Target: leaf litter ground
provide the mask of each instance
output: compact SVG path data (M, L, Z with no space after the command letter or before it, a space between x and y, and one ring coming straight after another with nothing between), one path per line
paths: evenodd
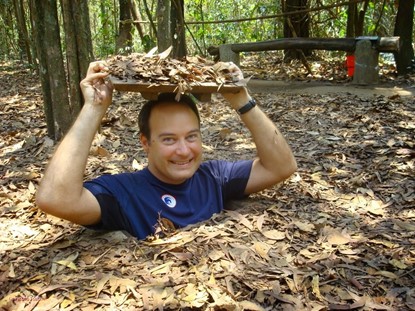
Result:
M289 92L271 93L254 93L261 103L262 108L279 126L289 141L297 158L299 171L283 184L229 205L229 210L214 216L211 220L182 229L163 238L144 241L138 241L119 232L102 233L94 232L47 215L37 210L34 204L34 195L45 166L55 147L46 135L39 84L36 76L18 64L2 63L0 67L1 100L0 174L0 308L6 310L276 310L415 310L415 196L414 163L415 107L413 97L374 95L368 98L349 94L293 94ZM91 149L86 178L91 178L102 174L136 170L146 165L144 153L138 142L137 115L144 100L138 93L117 93ZM213 96L211 104L200 104L205 159L249 159L255 155L250 135L241 124L238 116L225 105L219 97ZM295 64L277 75L287 80L309 79ZM275 70L251 71L254 76L268 78L282 68L274 63ZM247 71L261 60L253 58L246 65ZM348 83L347 78L339 79L340 63L335 83ZM317 74L327 79L327 66ZM413 76L395 83L413 83ZM382 79L393 86L390 76L383 75Z

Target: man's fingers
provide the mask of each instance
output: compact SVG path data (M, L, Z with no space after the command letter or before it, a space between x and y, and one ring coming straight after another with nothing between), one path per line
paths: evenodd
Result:
M106 63L102 61L91 62L88 68L87 75L88 75L100 72L108 72L109 69Z
M107 80L106 82L105 80L105 83L108 88L111 92L113 91L114 87L112 83L112 82Z
M81 83L89 83L94 84L98 81L102 80L108 76L110 74L107 72L99 72L97 73L90 73L85 77Z

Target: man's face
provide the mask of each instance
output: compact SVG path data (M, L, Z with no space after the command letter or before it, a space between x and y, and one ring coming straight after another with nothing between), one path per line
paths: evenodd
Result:
M151 113L149 123L151 135L150 139L142 135L141 140L144 149L147 153L148 157L148 167L151 173L160 180L166 183L173 184L181 184L193 175L198 168L202 160L202 145L199 124L197 117L193 111L188 107L182 104L173 102L171 103L163 103L154 107Z

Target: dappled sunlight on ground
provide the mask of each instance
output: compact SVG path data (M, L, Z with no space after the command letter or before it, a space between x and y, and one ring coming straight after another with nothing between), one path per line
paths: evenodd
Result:
M341 93L304 94L276 91L271 88L254 94L262 108L280 128L292 147L298 162L298 172L285 182L242 201L230 203L230 210L214 216L211 220L141 242L118 232L93 232L40 212L33 203L36 188L55 146L46 135L38 80L26 69L18 67L11 76L5 65L0 65L0 219L0 308L9 309L51 310L55 309L92 310L188 309L201 310L343 310L352 308L366 310L415 310L415 211L414 149L415 107L412 97L375 95L361 97L357 95ZM136 170L146 166L145 155L139 143L137 122L138 112L144 100L138 94L117 93L91 149L86 175L89 179L102 174ZM200 104L205 159L243 159L255 156L249 133L242 125L237 114L224 105L219 97L213 96L213 103Z

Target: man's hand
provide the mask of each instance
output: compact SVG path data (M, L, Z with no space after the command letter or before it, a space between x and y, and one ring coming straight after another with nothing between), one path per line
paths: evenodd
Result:
M224 98L228 101L230 105L233 109L237 110L247 103L251 98L245 86L241 90L236 93L226 93L222 94ZM228 75L233 78L231 79L236 83L244 80L243 74L240 68L232 62L227 63L219 63L224 70L228 71Z
M242 71L232 62L218 62L213 66L213 70L216 72L221 72L227 79L237 83L238 82L243 80L244 79Z
M98 61L90 63L87 73L86 77L80 82L80 86L85 100L85 104L101 105L106 110L111 103L112 99L113 86L111 82L105 79L109 76L108 68L104 62Z

